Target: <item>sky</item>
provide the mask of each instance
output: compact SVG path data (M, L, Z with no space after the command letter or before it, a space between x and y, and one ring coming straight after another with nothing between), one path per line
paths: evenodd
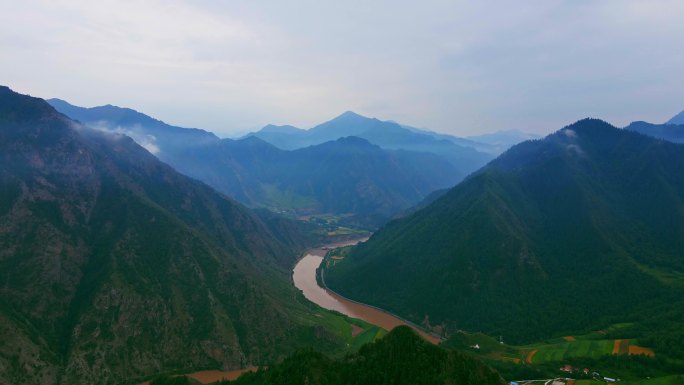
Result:
M636 119L660 123L684 109L684 0L546 0L424 1L230 0L158 1L0 0L0 83L20 92L46 98L57 97L85 107L109 104L133 108L174 125L203 128L224 136L233 136L272 123L308 128L349 110L369 116L463 136L508 129L540 133L553 131L584 117L601 118L621 127Z

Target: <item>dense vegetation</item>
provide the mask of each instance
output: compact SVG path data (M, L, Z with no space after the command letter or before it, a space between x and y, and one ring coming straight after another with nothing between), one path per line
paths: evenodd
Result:
M19 95L4 87L0 89L0 357L0 383L17 384L127 383L160 372L242 367L280 359L301 346L315 345L324 351L343 350L350 327L343 318L324 313L306 301L289 283L289 269L300 251L315 240L300 232L296 223L271 216L260 216L198 182L179 174L126 137L92 131L69 120L40 99Z
M588 119L569 126L542 140L523 143L514 147L425 208L410 216L390 223L326 272L326 282L330 287L348 297L385 308L418 323L443 326L448 332L460 329L485 332L513 343L530 342L553 335L594 330L616 322L641 321L647 313L669 325L669 320L659 318L671 304L681 302L684 267L684 147L613 127L601 121Z
M316 385L347 385L352 384L365 385L390 385L447 384L472 385L505 384L499 375L479 361L461 353L447 350L432 345L423 340L410 328L404 326L396 328L380 340L363 346L357 353L350 354L340 359L332 359L312 350L300 350L280 363L254 373L247 373L231 384L240 385Z

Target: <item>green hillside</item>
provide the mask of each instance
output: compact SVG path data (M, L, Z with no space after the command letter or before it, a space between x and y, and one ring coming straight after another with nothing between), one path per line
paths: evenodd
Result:
M325 280L330 287L348 297L385 308L415 322L433 327L440 326L449 333L461 329L499 336L512 343L532 342L553 335L574 334L600 329L617 322L643 321L681 307L684 263L684 147L613 127L603 121L587 119L569 126L542 140L526 142L514 147L425 208L410 216L389 223L366 242L355 248L343 261L328 269ZM660 327L682 324L674 318L660 322Z

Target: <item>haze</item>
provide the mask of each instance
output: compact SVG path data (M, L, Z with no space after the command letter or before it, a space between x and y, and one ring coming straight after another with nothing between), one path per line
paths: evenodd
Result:
M673 0L541 1L501 1L491 2L453 1L287 1L145 1L0 1L0 83L40 97L58 97L79 105L90 106L109 103L134 108L176 125L206 128L225 136L256 129L268 123L291 124L306 128L348 110L371 116L465 136L513 127L542 134L585 116L599 117L621 126L635 119L662 122L684 108L684 38L684 2Z

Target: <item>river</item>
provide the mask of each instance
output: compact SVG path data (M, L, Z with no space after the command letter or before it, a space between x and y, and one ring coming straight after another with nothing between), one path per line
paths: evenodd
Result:
M375 307L363 304L347 299L328 289L320 287L316 280L316 269L320 266L327 251L331 248L354 244L367 240L363 239L328 245L328 246L309 250L298 262L293 269L293 277L294 285L303 292L304 296L309 300L328 310L334 310L351 317L360 319L388 330L392 330L396 326L405 325L410 326L431 343L436 344L440 342L439 338L427 333L415 325L392 314Z

